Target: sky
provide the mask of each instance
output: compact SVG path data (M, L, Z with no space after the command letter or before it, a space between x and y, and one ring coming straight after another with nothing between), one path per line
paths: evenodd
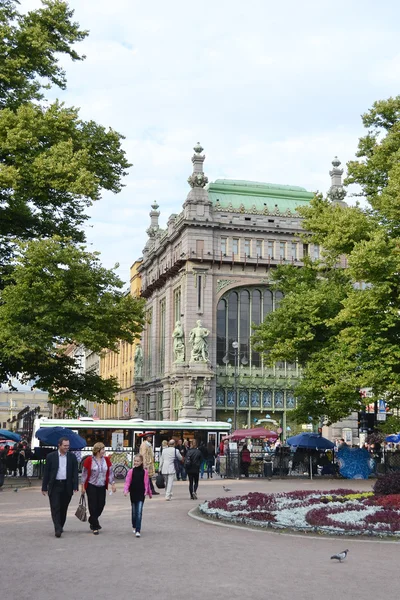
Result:
M153 0L70 0L69 5L75 10L74 19L91 34L75 48L87 57L83 62L61 61L67 72L68 86L66 91L55 90L52 94L66 103L80 108L81 117L113 128L125 136L123 147L132 166L119 195L107 194L90 209L87 237L91 249L100 251L103 264L109 269L119 262L118 273L125 283L129 280L129 266L142 255L152 202L156 200L161 208L160 225L164 227L170 214L180 212L189 190L187 179L192 170L193 145L201 141L206 156L205 171L210 181L225 178L304 186L309 191L326 192L330 185L329 169L336 154L344 165L355 156L359 137L364 133L360 117L374 102L400 93L400 2L389 0L382 4L369 0L313 0L272 2L268 0L205 0L201 2ZM40 6L40 0L20 0L23 11Z

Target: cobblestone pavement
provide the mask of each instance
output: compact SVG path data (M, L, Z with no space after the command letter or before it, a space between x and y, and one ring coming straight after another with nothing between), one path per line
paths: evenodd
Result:
M122 483L114 496L107 496L107 505L101 521L103 529L98 537L90 533L87 523L81 523L74 515L79 496L72 499L64 534L60 540L54 537L47 498L43 497L37 484L15 492L11 489L0 492L0 536L2 551L0 586L2 600L57 600L63 597L96 600L133 597L196 600L212 598L239 600L276 598L280 600L337 600L369 598L385 600L399 581L398 556L400 551L399 542L312 537L218 526L190 518L187 513L197 504L189 499L187 482L175 482L173 501L167 503L161 495L145 501L141 539L134 538L130 524L130 501L122 495ZM233 495L256 491L288 491L296 489L332 489L340 487L363 490L371 489L372 481L251 480L227 481ZM221 480L201 480L198 495L200 500L211 499L225 494ZM349 547L349 557L342 565L330 560L330 555Z

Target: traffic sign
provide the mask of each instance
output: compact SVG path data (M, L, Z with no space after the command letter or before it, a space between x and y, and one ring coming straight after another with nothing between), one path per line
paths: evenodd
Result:
M386 415L386 402L382 399L379 400L378 409L378 413L385 413Z

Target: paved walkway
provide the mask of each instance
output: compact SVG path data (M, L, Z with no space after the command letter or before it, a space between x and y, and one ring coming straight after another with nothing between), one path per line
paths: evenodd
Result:
M101 522L103 529L98 537L92 535L87 524L79 522L73 515L79 498L72 500L64 534L60 540L54 537L47 498L43 497L39 487L21 488L17 493L9 489L0 493L0 535L2 554L0 573L1 600L57 600L65 597L92 600L130 599L134 597L191 600L224 599L337 600L369 598L385 600L400 581L398 566L400 549L399 542L361 541L302 536L224 527L195 520L188 516L188 511L197 504L188 498L187 483L179 482L175 484L173 502L166 502L161 495L145 502L141 539L135 539L130 524L130 501L122 495L122 484L118 484L117 494L107 498L107 505ZM332 489L340 487L364 490L372 489L372 481L361 481L255 480L227 481L232 490L231 495L253 491L288 491L296 489ZM199 500L211 499L224 494L221 480L200 481ZM345 548L350 550L347 561L341 564L330 560L330 555Z

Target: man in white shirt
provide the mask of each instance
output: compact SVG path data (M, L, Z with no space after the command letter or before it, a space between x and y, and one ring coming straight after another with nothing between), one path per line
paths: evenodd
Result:
M42 484L42 494L49 496L52 518L55 529L55 536L60 538L65 524L68 507L73 494L78 491L78 463L75 455L69 452L70 443L67 437L62 437L58 442L58 450L50 453L47 457Z

